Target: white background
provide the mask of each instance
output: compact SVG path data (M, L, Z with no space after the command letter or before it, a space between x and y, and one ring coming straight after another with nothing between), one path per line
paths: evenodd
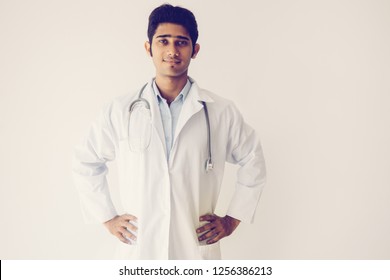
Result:
M223 241L223 257L229 259L390 259L390 253L390 109L390 2L386 0L270 1L215 1L170 1L194 11L199 26L201 51L191 65L190 74L203 87L235 101L248 123L256 129L261 137L268 170L268 181L253 225L241 224L235 234ZM39 0L0 0L0 259L110 259L116 240L100 225L86 225L82 219L77 193L71 178L72 151L102 107L114 97L137 89L154 74L153 64L142 47L146 39L147 19L152 9L165 1ZM234 185L234 167L228 165L224 183L226 188L218 210L222 215ZM115 164L111 164L110 181L114 193L116 179Z

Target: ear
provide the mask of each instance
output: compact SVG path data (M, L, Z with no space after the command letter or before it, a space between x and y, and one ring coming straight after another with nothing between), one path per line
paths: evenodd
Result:
M150 42L146 41L144 45L146 51L149 56L152 57L151 46Z
M193 56L192 54L192 59L195 59L200 49L200 45L199 44L195 44L194 49Z

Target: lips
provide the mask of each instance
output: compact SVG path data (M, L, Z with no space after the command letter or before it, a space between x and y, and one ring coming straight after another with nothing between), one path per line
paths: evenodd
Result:
M163 61L171 64L177 64L181 62L182 61L178 59L166 58L167 59L163 59Z

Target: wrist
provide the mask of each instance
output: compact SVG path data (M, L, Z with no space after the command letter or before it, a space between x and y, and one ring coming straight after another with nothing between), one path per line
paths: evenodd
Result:
M241 221L231 216L227 215L226 214L224 218L228 220L228 221L238 225Z
M118 215L117 215L112 218L102 223L106 226L108 226L110 222L114 220L114 219L118 217Z

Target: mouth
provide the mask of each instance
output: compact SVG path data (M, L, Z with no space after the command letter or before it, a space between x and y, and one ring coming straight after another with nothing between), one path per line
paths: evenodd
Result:
M171 64L177 64L181 63L181 60L179 59L165 58L167 59L163 59L163 63L164 62Z

